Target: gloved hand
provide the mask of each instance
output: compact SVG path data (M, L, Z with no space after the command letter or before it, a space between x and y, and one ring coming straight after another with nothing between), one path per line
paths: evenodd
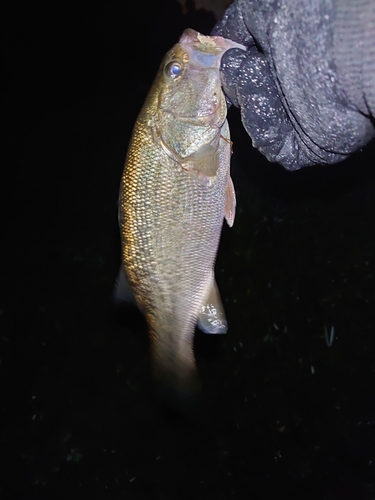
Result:
M235 0L212 31L212 35L220 35L238 42L248 47L247 51L236 49L229 50L223 57L221 68L223 90L230 101L241 110L242 121L255 146L271 161L278 162L289 170L295 170L307 165L335 163L342 160L368 142L375 134L374 123L375 101L375 3L371 0L358 0L361 5L351 0Z

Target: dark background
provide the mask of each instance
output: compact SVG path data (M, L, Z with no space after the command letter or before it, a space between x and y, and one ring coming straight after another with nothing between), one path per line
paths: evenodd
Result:
M375 186L373 145L340 165L309 168L292 174L265 160L254 148L242 127L237 110L231 108L229 118L234 146L232 169L238 204L234 228L224 226L216 272L229 323L228 335L219 339L196 334L196 354L203 390L202 412L193 419L173 414L160 407L153 397L148 364L148 341L144 323L138 312L115 313L111 296L120 258L116 203L125 154L134 121L161 59L187 26L208 34L216 21L212 12L195 9L191 1L183 9L175 0L126 5L88 4L86 9L62 3L45 6L15 4L3 14L3 141L5 146L1 185L2 213L0 333L1 426L0 449L7 466L0 469L1 499L99 498L122 499L284 499L375 499L375 397L374 328L375 324L374 245Z

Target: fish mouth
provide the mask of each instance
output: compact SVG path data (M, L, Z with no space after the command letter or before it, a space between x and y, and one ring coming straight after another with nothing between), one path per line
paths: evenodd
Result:
M216 115L221 115L222 104L220 101L214 110L205 112L204 111L199 114L194 114L174 113L171 109L165 108L161 108L161 111L170 115L175 119L187 124L196 125L206 124ZM223 114L223 118L222 123L217 125L219 127L223 124L225 120L226 114ZM217 126L214 123L213 126Z
M212 117L216 115L218 110L219 110L219 106L215 111L206 114L202 114L198 116L190 115L179 114L177 115L171 112L171 113L174 117L182 122L192 124L196 124L198 125L208 120Z

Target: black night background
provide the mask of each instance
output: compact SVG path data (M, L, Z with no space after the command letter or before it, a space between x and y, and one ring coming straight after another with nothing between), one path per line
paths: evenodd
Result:
M111 295L121 259L116 207L119 184L132 127L161 59L188 26L208 35L216 21L212 10L196 10L190 1L182 8L178 0L162 0L153 2L88 3L86 8L64 4L13 3L3 11L3 131L1 260L0 349L1 455L0 498L35 500L89 498L142 500L225 499L375 500L375 260L374 233L375 199L374 143L342 164L287 173L281 166L269 163L253 146L241 124L238 110L230 108L229 121L233 142L232 175L237 195L237 213L233 228L224 227L215 271L230 327L227 336L219 338L197 332L195 350L203 391L202 412L194 419L167 411L153 398L145 323L137 311L115 312Z

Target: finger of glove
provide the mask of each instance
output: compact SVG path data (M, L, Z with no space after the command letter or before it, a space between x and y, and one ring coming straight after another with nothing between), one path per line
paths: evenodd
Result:
M279 95L277 87L266 59L255 47L251 47L246 53L246 57L242 61L241 67L237 68L235 83L235 94L240 108L243 125L252 139L253 145L265 155L269 161L282 163L286 168L293 170L299 167L300 161L305 165L308 160L305 156L304 148L300 148L300 140L287 114Z
M265 149L271 140L273 142L280 136L279 129L285 127L285 123L288 119L284 108L279 96L278 90L270 71L269 65L264 55L259 53L255 47L246 52L246 57L242 59L242 63L235 73L235 83L234 85L238 104L241 109L245 128L251 136L256 147Z
M241 3L237 1L231 4L226 11L223 17L214 27L210 35L216 35L233 40L246 46L254 45L254 41L245 23L241 10L242 10Z
M237 96L238 78L240 73L240 69L247 56L246 52L238 48L234 48L227 51L223 56L221 62L221 79L222 85L224 92L231 103L238 107L239 107Z

